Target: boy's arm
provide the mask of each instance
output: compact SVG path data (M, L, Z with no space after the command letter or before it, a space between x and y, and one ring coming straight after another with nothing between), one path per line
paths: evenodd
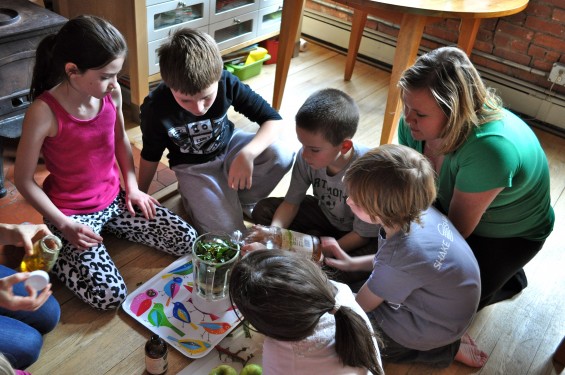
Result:
M325 264L343 271L373 271L373 265L374 255L367 255L350 257L343 249L342 250L335 239L331 237L321 237L322 250L325 257Z
M365 245L369 242L369 239L361 236L357 233L355 231L351 231L340 238L337 241L339 245L345 252L349 252L359 248Z
M276 226L282 228L288 228L296 216L299 209L299 205L293 204L284 200L283 201L276 210L271 223L272 226Z
M142 157L140 158L139 173L138 183L140 191L147 193L149 190L150 185L152 181L158 167L159 162L155 162L147 161Z
M377 308L384 300L384 299L370 291L368 287L367 283L365 283L358 292L356 296L356 300L357 302L365 312L369 312Z
M244 147L240 151L231 164L228 176L228 184L233 189L249 189L252 185L253 161L259 155L268 147L278 139L281 124L283 120L268 120L262 124L252 140Z
M245 149L253 155L253 159L260 155L263 151L277 140L278 140L280 132L284 123L282 120L268 120L261 125L253 138L243 149Z

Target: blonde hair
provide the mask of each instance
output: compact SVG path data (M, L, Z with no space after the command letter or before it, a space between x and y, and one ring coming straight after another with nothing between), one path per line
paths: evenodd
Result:
M445 154L455 151L463 144L475 128L485 123L502 117L502 101L491 88L486 88L478 72L468 57L461 49L454 47L441 47L419 57L414 65L402 73L398 84L402 97L409 91L428 88L448 120L440 136L445 141L439 150L439 154Z
M433 168L427 158L418 152L406 146L391 144L385 144L371 150L355 161L346 172L344 179L348 189L348 194L351 199L368 214L374 222L377 217L385 226L394 227L398 226L407 233L412 222L421 223L421 214L430 207L436 197L435 174Z

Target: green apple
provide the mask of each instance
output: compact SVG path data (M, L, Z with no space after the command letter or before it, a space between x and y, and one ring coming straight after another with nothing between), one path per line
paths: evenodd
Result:
M241 370L240 375L262 375L262 373L263 371L261 366L257 364L248 364Z
M209 372L209 375L237 375L237 370L231 366L227 365L220 365L213 369Z

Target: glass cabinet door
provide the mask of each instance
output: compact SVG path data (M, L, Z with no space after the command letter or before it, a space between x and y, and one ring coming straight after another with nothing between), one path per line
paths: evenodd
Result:
M209 33L216 41L220 50L222 50L243 42L250 40L256 37L257 28L257 24L256 20L257 16L257 12L253 12L234 17L230 19L209 25Z
M210 23L214 23L225 20L232 17L245 14L259 9L259 0L211 0Z
M273 5L263 9L260 9L258 13L258 32L257 30L258 35L266 34L272 32L279 31L282 17L282 11L283 7L282 2L278 5Z
M198 0L191 0L187 1L170 1L147 7L147 19L148 41L153 41L167 37L171 31L181 27L186 27L197 28L207 25L209 21L209 5L208 1Z

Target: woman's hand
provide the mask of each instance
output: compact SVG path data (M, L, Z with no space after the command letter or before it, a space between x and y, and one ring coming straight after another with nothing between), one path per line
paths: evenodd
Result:
M36 290L29 286L25 286L30 296L18 296L13 293L13 285L25 281L29 277L29 273L25 273L17 273L0 279L0 307L13 311L23 310L28 311L34 311L41 307L47 300L52 293L51 289L51 284L48 284L39 295Z
M33 242L47 235L52 234L45 224L23 224L19 225L7 224L0 224L1 228L0 244L11 245L18 247L24 247L26 254L31 255L33 250Z
M230 188L236 190L251 189L252 184L253 163L254 159L246 153L243 148L237 155L232 162L230 166L228 177L228 184Z
M126 205L128 210L132 216L136 216L135 215L134 205L140 208L144 217L149 220L155 219L156 213L156 205L159 205L159 202L153 197L137 189L134 190L130 191L126 194Z

